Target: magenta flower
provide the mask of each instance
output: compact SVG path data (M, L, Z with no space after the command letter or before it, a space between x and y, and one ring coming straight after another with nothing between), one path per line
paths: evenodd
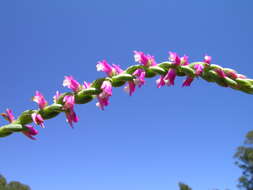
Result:
M165 85L166 83L164 79L165 76L160 76L160 78L156 80L157 87L159 88Z
M114 70L116 74L119 74L125 71L121 69L119 65L112 64L113 68L113 70Z
M169 69L169 70L165 76L164 75L164 80L165 82L168 86L173 85L174 85L174 82L176 77L176 73L175 69Z
M182 85L182 87L189 86L190 86L192 82L194 79L193 77L188 76L184 81Z
M212 57L207 55L205 55L204 58L204 62L208 64L210 64L212 59Z
M44 124L44 120L41 115L37 113L33 113L31 116L34 123L41 126L43 128L45 128Z
M146 55L142 52L136 51L134 51L134 56L135 62L137 62L145 66L150 67L148 66L153 66L157 65L156 60L155 62L154 56L148 55L150 54Z
M38 134L38 132L34 127L30 125L26 125L25 127L29 130L25 131L22 131L23 134L29 138L33 140L35 140L37 139L33 137Z
M133 81L129 81L127 86L124 87L124 90L128 93L129 93L130 96L134 93L135 89L135 83Z
M202 71L203 73L204 66L201 64L196 64L194 65L195 73L197 76L201 75Z
M183 65L184 66L189 64L188 57L189 56L184 55L184 56L180 58L180 62L182 66Z
M54 103L56 103L61 95L62 94L58 92L60 91L56 91L56 93L54 97L53 98Z
M47 106L48 103L47 102L42 94L38 91L36 91L35 94L35 96L31 99L38 104L40 109L42 109Z
M99 61L97 65L96 64L97 70L98 71L106 72L108 76L112 76L113 72L113 67L112 66L108 64L106 60L101 60L103 61Z
M79 91L81 86L72 76L65 76L65 78L63 82L63 86L65 87L66 86L71 89L75 92Z
M74 97L73 95L66 95L63 99L64 105L64 109L67 109L65 110L69 109L73 109L74 105L75 102Z
M11 123L15 120L15 118L13 114L11 109L6 109L6 113L1 113L1 114L5 119Z
M111 82L107 81L104 81L101 86L101 90L103 90L102 94L103 92L103 96L112 96L112 87Z
M89 83L85 81L84 80L83 87L85 89L87 89L91 87L91 83Z
M169 60L174 64L178 66L179 64L180 66L181 61L180 57L176 54L178 53L173 52L169 52Z
M65 112L66 116L66 120L73 129L73 122L77 123L79 120L79 119L73 109L69 109Z
M215 72L220 76L218 77L225 78L226 76L223 70L221 69L215 69Z
M72 128L73 126L73 122L77 123L79 119L74 111L74 102L75 104L74 96L72 95L66 95L63 99L64 104L63 108L64 108L66 116L67 119L66 119L68 123L69 123Z
M105 97L99 95L97 96L98 100L98 103L97 101L96 106L100 108L102 110L104 110L104 107L109 105L109 97L107 97L109 96Z
M145 84L145 71L141 69L137 69L133 74L136 78L133 80L135 85L138 85L136 86L140 87Z
M106 72L108 76L111 76L109 77L122 73L123 71L120 67L120 66L114 64L111 66L112 65L108 64L106 60L102 60L104 61L99 61L97 65L96 64L97 70L98 71Z

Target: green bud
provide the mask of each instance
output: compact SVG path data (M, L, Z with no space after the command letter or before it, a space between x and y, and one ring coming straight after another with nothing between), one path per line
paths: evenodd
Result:
M115 87L119 87L123 86L126 82L125 81L121 81L113 80L112 82L112 86Z
M91 95L77 94L75 96L75 103L78 104L84 104L89 102L93 100L93 96Z
M212 64L208 67L212 70L219 69L223 70L223 68L221 66L213 64Z
M237 79L235 79L238 84L243 87L251 87L252 86L251 81L250 81L247 79L235 78Z
M166 71L168 71L170 68L174 68L174 65L170 62L163 62L157 65L157 66L162 68Z
M98 89L100 89L100 88L102 84L106 79L107 78L100 78L92 82L91 87Z
M150 68L145 68L145 77L147 78L151 78L157 75L156 74L156 73L149 69Z
M117 75L112 77L112 82L123 81L129 81L134 79L134 77L132 75L124 73Z
M15 132L19 132L24 130L23 126L20 124L10 123L12 124L9 124L5 125L0 128L0 134L3 134Z
M148 68L150 69L150 70L155 73L161 75L166 75L167 71L161 67L157 66L153 66Z
M222 79L215 71L211 70L207 71L209 72L206 72L211 79L212 80L213 80L219 85L223 87L227 87L228 86L225 81L223 77Z
M227 82L226 83L229 87L237 89L238 87L238 83L234 80L228 77L226 77L223 79Z
M195 70L191 68L188 66L182 66L181 65L180 70L186 74L187 76L194 77L195 75Z
M143 68L143 66L141 65L135 65L128 67L125 71L125 73L130 74L134 73L137 69Z
M41 114L42 118L45 119L50 119L57 116L58 114L62 112L62 110L63 106L60 104L53 104L49 106L47 106L41 110L40 109L39 114Z
M23 125L30 123L34 122L33 121L31 115L36 112L38 111L36 110L27 110L25 111L18 117L17 122Z

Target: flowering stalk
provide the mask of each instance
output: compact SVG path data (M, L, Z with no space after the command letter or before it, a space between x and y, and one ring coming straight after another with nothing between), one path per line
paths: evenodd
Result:
M156 81L157 87L170 86L174 85L176 77L185 77L182 87L190 86L194 81L195 78L201 78L209 82L213 82L223 87L227 87L250 94L253 94L253 80L241 74L239 74L234 70L228 68L224 68L218 65L211 64L211 57L205 54L203 61L189 63L188 56L179 57L175 52L169 52L169 60L158 64L155 60L154 56L138 51L134 51L134 60L139 64L128 67L126 70L121 69L119 65L110 64L104 60L99 62L96 66L98 71L105 72L107 76L96 80L91 83L84 82L83 85L78 82L71 76L66 76L63 82L63 86L68 87L72 92L61 93L57 92L53 99L53 104L49 105L42 94L37 90L32 100L38 104L39 109L25 110L16 120L11 110L7 108L6 113L0 114L10 123L1 127L0 128L0 137L6 137L16 132L20 132L31 139L35 140L34 136L39 132L34 127L28 124L33 122L37 125L44 127L44 121L55 117L62 112L64 112L66 116L66 120L72 128L74 123L78 122L79 119L74 110L74 104L85 104L97 98L98 102L95 104L103 111L109 104L109 99L113 94L112 87L120 87L126 84L124 90L131 95L136 91L136 87L140 87L145 84L145 78L151 78L157 76L161 76Z

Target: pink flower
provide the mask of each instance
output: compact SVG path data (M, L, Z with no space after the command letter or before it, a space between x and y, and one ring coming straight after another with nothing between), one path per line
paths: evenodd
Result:
M221 78L225 78L226 76L223 70L221 69L215 69L215 71Z
M184 66L189 64L188 60L188 56L184 55L184 56L180 58L180 62L182 66L183 65Z
M125 71L121 69L119 65L112 64L114 71L115 69L116 74L120 74L121 73Z
M72 95L66 95L63 99L64 104L63 108L64 108L66 116L67 119L66 119L68 123L69 123L72 128L73 126L73 122L77 123L79 119L74 111L74 102L75 104L74 96Z
M63 99L64 105L64 109L73 109L74 105L75 102L74 97L73 95L66 95Z
M124 87L124 90L128 93L129 93L130 96L134 93L135 89L135 83L133 81L129 81L127 86Z
M98 100L98 103L97 101L96 106L100 108L102 110L104 110L104 107L109 105L109 97L112 96L112 87L111 82L107 81L104 81L101 86L101 88L102 92L97 96Z
M106 72L108 76L111 76L109 77L122 73L123 71L120 67L120 66L114 64L111 66L112 65L108 64L106 60L102 60L104 61L99 61L97 65L96 64L97 70L98 71Z
M83 87L85 89L87 89L91 87L91 83L89 83L85 81L84 80Z
M146 55L142 52L136 51L134 51L134 56L135 62L137 62L143 65L148 67L151 66L155 66L156 64L156 60L155 62L154 56L148 55L150 54Z
M204 58L204 62L208 64L210 64L212 59L212 57L207 55L205 55Z
M40 109L42 109L47 106L48 103L47 102L42 94L38 91L36 91L35 94L35 96L31 99L38 104Z
M181 61L179 55L178 57L177 53L173 52L169 52L169 59L172 63L176 65L180 65Z
M26 125L25 127L29 130L25 131L22 131L23 134L29 138L33 140L36 140L36 138L32 137L38 134L38 132L34 127L30 125Z
M107 81L104 81L101 86L101 90L103 90L103 92L101 93L105 94L102 96L112 96L112 87L111 82Z
M72 76L65 76L65 78L63 82L63 86L65 87L66 86L71 89L75 92L79 91L81 86Z
M156 80L157 87L159 88L165 85L166 83L164 79L165 76L160 76L160 78Z
M37 113L33 113L31 116L34 123L41 126L43 128L45 128L44 124L44 120L41 115Z
M56 91L56 93L54 97L53 98L54 103L56 103L61 95L62 94L58 92L60 91Z
M186 81L185 79L182 85L182 87L189 86L190 86L192 82L192 81L195 79L189 76L186 78Z
M11 109L6 109L6 113L1 113L1 114L5 119L11 123L15 120L15 118L13 114Z
M136 78L133 80L135 85L138 85L136 86L140 87L145 84L145 71L141 69L137 69L133 74Z
M66 116L66 120L70 125L73 129L73 122L77 123L79 120L79 119L73 109L69 109L65 112Z
M99 61L97 65L96 64L97 70L98 71L106 72L108 76L111 76L113 71L113 67L112 66L108 64L106 60L101 60L103 61Z
M201 64L196 64L194 65L195 73L197 76L201 75L202 71L203 73L204 66Z
M175 69L169 69L169 70L165 76L164 75L164 80L165 82L168 86L173 85L174 85L174 82L176 77L176 73Z

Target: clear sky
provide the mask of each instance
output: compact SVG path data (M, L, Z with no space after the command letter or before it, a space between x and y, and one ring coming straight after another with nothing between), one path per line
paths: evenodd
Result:
M190 88L181 88L182 78L177 78L175 87L166 87L156 89L155 78L151 79L130 98L121 88L115 89L109 105L103 112L95 106L96 100L86 105L76 106L80 121L73 130L66 123L64 114L45 123L45 130L37 127L40 133L34 142L19 133L0 140L0 172L10 180L18 180L31 186L33 190L67 190L71 189L106 190L167 190L178 189L177 183L181 181L187 183L195 190L208 190L212 188L224 188L236 189L237 179L241 173L234 163L233 155L236 149L243 141L245 134L252 129L252 96L200 80L195 80ZM213 57L212 63L232 68L248 76L253 77L252 55L253 47L252 0L237 1L233 0L119 0L72 0L45 0L41 1L27 0L1 0L0 5L0 62L1 66L0 75L2 83L0 98L0 109L3 113L7 107L13 109L16 116L26 109L38 108L31 100L36 90L40 90L51 103L56 90L69 91L61 86L65 75L72 75L79 81L91 81L106 74L95 71L97 61L106 59L111 63L120 64L124 69L134 63L133 50L139 50L154 55L158 62L167 60L169 50L189 55L191 61L202 60L205 52ZM0 124L6 123L2 118Z

